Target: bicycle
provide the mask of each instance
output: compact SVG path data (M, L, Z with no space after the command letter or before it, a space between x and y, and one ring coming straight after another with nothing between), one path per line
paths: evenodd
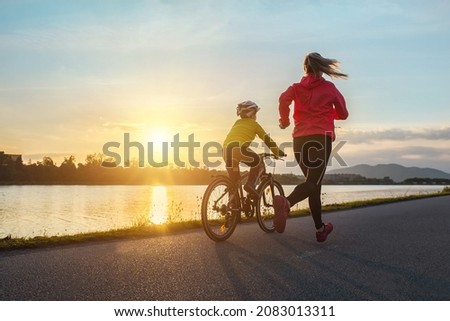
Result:
M241 220L242 212L248 218L252 218L255 214L260 228L269 234L275 230L273 223L274 214L273 201L275 195L280 195L284 196L284 191L281 184L274 179L274 174L267 172L264 160L266 157L279 158L273 154L269 153L258 154L263 165L259 178L259 183L256 188L258 196L256 198L247 193L244 195L243 185L248 172L241 176L237 189L232 187L234 186L228 176L224 175L218 175L208 186L205 191L202 201L201 213L202 217L202 225L208 237L217 242L224 241L230 237Z

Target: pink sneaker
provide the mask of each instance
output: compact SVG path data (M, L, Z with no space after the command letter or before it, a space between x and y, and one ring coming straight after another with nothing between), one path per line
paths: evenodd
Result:
M324 242L327 238L327 237L333 230L333 225L330 223L326 223L328 224L324 224L324 228L323 231L317 232L316 233L316 238L318 242Z
M285 229L286 223L287 218L290 211L290 206L289 202L285 197L280 195L276 195L274 198L274 208L275 214L273 222L274 224L275 230L279 233L283 233Z

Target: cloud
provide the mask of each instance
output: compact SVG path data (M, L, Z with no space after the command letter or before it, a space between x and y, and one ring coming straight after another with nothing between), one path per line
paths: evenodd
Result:
M363 163L372 165L381 164L395 163L407 166L429 167L439 169L450 173L450 155L447 142L441 140L439 144L434 144L420 145L421 141L404 142L398 141L386 141L375 144L353 144L350 141L343 146L339 153L348 167ZM334 167L338 165L337 162L332 162Z
M444 140L442 141L450 140L450 127L446 127L437 129L421 128L412 130L397 128L374 130L363 130L341 129L338 130L339 139L347 141L353 144L357 144L372 143L382 141L399 141L424 140Z
M406 129L400 128L370 129L353 129L343 128L337 130L338 140L347 142L340 151L340 155L348 166L352 166L363 163L372 165L381 164L395 163L407 166L429 167L439 169L450 173L450 155L449 151L450 135L450 127L443 127L439 128L420 128ZM334 162L333 167L340 165Z
M79 12L68 17L62 15L39 17L42 25L37 28L31 24L23 24L11 30L0 30L0 48L11 50L12 49L40 51L51 51L82 52L115 51L119 53L128 53L132 51L161 51L184 50L189 47L205 44L209 45L222 42L225 35L222 31L228 22L227 16L223 16L216 10L200 5L196 6L181 5L155 5L141 7L141 13L136 13L131 16L123 16L105 15L93 20Z
M102 125L104 128L116 130L120 131L125 132L137 131L145 129L145 124L141 123L129 123L111 122L107 122Z

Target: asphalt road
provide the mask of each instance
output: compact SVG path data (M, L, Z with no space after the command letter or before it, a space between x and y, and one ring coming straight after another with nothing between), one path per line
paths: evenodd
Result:
M311 217L288 219L285 234L267 234L261 231L257 224L239 225L229 240L219 244L209 240L201 229L171 235L130 240L110 241L43 249L8 251L0 252L0 300L121 300L262 300L266 301L291 300L450 300L450 196L389 204L325 214L324 220L333 222L335 229L323 245L316 242Z

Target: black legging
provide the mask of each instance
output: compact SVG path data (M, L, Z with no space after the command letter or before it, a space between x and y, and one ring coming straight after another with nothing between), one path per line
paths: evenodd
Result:
M321 185L331 151L332 143L331 137L324 135L310 135L312 136L294 137L293 145L295 157L306 179L304 183L297 185L291 194L287 198L292 206L305 199L308 198L310 210L317 230L323 225L321 211Z

